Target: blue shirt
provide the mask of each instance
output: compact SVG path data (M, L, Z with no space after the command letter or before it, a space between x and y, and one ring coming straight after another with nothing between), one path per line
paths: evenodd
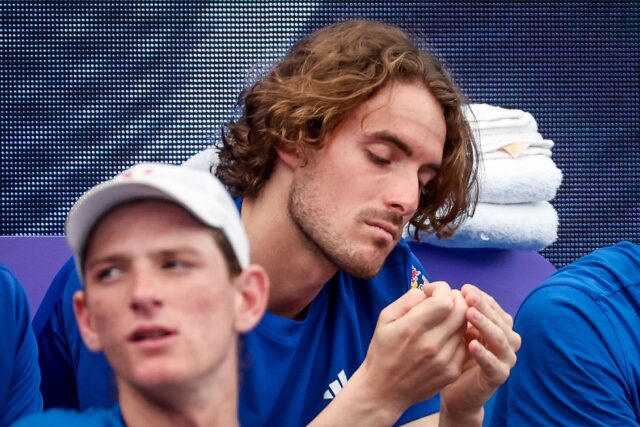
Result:
M103 354L91 352L84 344L80 335L72 305L73 294L81 288L81 283L77 274L73 258L70 258L54 278L41 303L33 321L33 327L40 351L38 360L42 377L40 389L44 400L44 409L59 407L74 409L83 409L94 406L111 407L117 402L117 389L114 375Z
M243 336L241 362L242 367L239 412L241 425L299 426L308 423L326 406L363 361L374 331L380 311L407 291L414 281L420 284L424 281L422 265L410 250L406 242L401 241L387 258L381 272L371 280L357 279L340 271L324 287L311 304L305 319L301 321L284 318L267 312L256 329ZM71 259L55 278L34 321L42 354L40 360L43 377L42 389L46 407L63 405L69 408L85 408L96 405L104 407L112 406L117 401L112 373L103 355L89 352L80 338L71 305L71 296L81 286ZM410 407L398 422L403 423L426 416L439 411L439 396Z
M34 427L47 426L82 427L127 427L122 417L119 406L115 406L111 408L92 408L79 412L73 410L57 409L52 409L40 414L30 416L22 419L11 427Z
M388 257L380 273L371 280L357 279L344 273L339 272L328 282L311 304L304 321L298 321L267 313L256 329L247 334L243 341L245 370L242 379L240 402L240 415L242 426L300 426L308 423L331 402L347 380L363 362L381 310L406 292L411 286L412 279L421 283L423 268L405 242L401 242ZM437 397L412 407L398 420L401 424L439 411L439 401Z
M30 312L27 299L23 288L16 277L5 267L0 264L0 426L8 425L19 418L42 410L42 398L38 389L40 382L40 374L37 363L37 348L35 339L31 326Z
M515 329L523 338L517 362L507 382L498 390L493 407L490 425L503 426L561 425L566 426L640 426L640 246L629 242L623 242L613 246L597 250L558 271L533 292L524 302L515 318Z

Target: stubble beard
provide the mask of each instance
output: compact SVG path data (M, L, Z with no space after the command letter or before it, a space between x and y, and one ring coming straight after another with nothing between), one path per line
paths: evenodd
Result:
M312 181L308 174L304 174L303 179L294 180L288 198L288 214L298 231L304 245L310 250L326 260L338 269L358 278L369 279L375 276L381 269L384 261L397 241L390 245L388 241L381 239L372 241L378 251L384 251L384 256L379 261L359 251L349 240L351 236L341 236L330 226L331 220L331 213L325 211L321 201L317 200L317 193L314 189ZM355 223L359 224L366 215L362 213L357 215Z

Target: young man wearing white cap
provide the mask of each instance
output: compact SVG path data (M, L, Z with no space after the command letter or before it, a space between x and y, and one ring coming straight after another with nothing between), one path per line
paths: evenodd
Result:
M96 409L78 413L55 409L24 420L22 425L74 425L237 426L238 365L237 335L253 328L262 316L267 301L268 280L263 269L249 263L249 245L235 205L222 185L210 174L169 165L140 164L87 192L76 204L67 218L66 234L84 285L74 296L74 308L83 340L90 350L104 352L115 373L120 405L110 409Z

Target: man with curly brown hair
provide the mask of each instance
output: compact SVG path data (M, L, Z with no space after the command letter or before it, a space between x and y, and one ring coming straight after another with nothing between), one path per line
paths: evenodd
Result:
M520 343L509 316L490 297L471 285L452 291L446 283L426 284L422 267L400 239L403 226L408 223L444 236L451 233L460 220L474 209L476 156L470 130L461 113L462 98L442 65L432 56L422 51L399 29L371 22L353 20L322 29L299 41L281 62L243 95L244 115L225 132L216 174L242 202L241 214L252 244L252 257L267 269L273 284L266 318L246 340L252 348L279 349L278 357L254 355L260 361L249 367L245 382L262 376L271 393L261 394L262 389L244 385L241 400L255 401L262 397L261 405L247 405L244 420L256 426L275 413L297 415L295 402L306 405L305 414L288 422L283 414L273 421L280 425L298 425L311 421L310 415L322 411L315 424L387 425L412 421L440 411L440 425L480 425L483 413L482 406L507 377ZM423 421L436 423L437 415Z
M470 284L454 291L444 282L429 283L424 268L400 236L406 224L446 237L475 207L477 157L469 128L460 109L465 102L440 61L418 48L405 33L394 27L367 21L348 21L318 30L297 43L280 63L242 95L243 116L227 126L219 153L220 163L215 173L237 199L251 245L251 258L267 270L272 283L267 312L256 329L243 336L239 416L242 425L298 426L303 425L395 425L413 422L417 425L481 425L484 404L508 376L520 344L511 319L490 296ZM74 372L80 405L106 404L106 375L77 343L66 357L55 338L63 334L68 342L78 343L68 324L60 325L66 309L60 302L39 337L39 343L47 349L41 359L46 384L52 384L52 360L62 360ZM64 293L72 292L75 274L67 274Z

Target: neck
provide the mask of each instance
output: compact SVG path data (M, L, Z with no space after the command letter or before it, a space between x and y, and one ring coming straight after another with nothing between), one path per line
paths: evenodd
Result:
M251 261L263 266L268 273L271 283L270 294L267 308L270 312L289 318L295 318L305 309L318 294L326 283L336 272L337 268L320 253L315 248L298 229L291 219L288 212L288 200L291 178L289 169L279 163L258 197L244 199L241 214L251 245Z
M238 427L237 411L237 403L238 390L237 379L237 352L231 350L229 360L219 367L216 374L204 376L186 384L175 383L167 384L158 384L151 387L140 388L133 385L119 377L117 379L121 411L127 425L131 427L143 426L166 427L172 426L189 427L212 426L227 426Z

